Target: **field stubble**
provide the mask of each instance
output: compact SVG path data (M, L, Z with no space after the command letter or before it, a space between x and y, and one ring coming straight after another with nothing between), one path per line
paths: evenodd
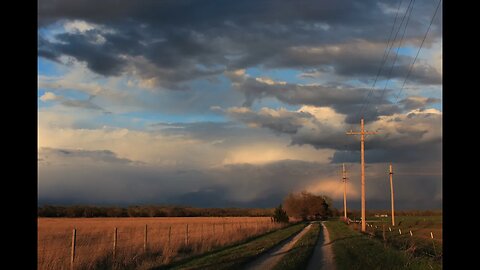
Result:
M158 263L165 264L190 256L210 251L216 248L240 242L250 237L262 234L282 226L271 222L270 217L188 217L170 218L38 218L38 269L70 269L72 238L72 230L76 228L75 269L120 268L135 268L145 260L154 260ZM114 239L114 228L117 228L117 238L115 252L115 257L113 261ZM147 224L147 252L144 252L145 226Z

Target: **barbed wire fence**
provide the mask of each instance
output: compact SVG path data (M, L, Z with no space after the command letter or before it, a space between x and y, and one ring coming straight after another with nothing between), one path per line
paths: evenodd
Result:
M109 268L117 269L147 258L156 258L166 263L172 260L206 252L225 245L234 244L251 237L270 232L284 226L269 220L257 221L209 223L164 224L156 226L149 225L123 228L112 227L110 231L104 231L94 232L73 228L70 233L55 233L47 235L48 239L38 239L38 269L94 269L109 265Z
M366 222L366 233L372 237L382 240L385 246L389 245L397 248L412 256L424 256L432 258L436 260L442 260L443 254L441 247L442 243L441 231L440 233L434 228L425 225L434 225L434 223L430 221L425 221L424 226L420 226L409 224L402 227L400 222L397 226L393 226L388 222L382 221ZM356 221L351 220L348 223L358 224Z

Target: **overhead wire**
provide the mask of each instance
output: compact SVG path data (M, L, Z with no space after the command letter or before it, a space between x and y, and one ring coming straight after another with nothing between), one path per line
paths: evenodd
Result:
M415 1L416 0L410 0L410 1L406 9L399 26L395 34L395 36L392 43L388 53L389 54L395 43L398 35L406 18L407 18L407 22L405 25L400 42L401 44L403 41L404 35L406 31L407 25L410 18L411 12L413 9L413 5ZM388 74L387 79L387 83L393 69L394 64L395 66L396 59L398 56L398 54L400 46L398 46L397 52L395 57L392 63L392 67L390 70L390 74ZM364 111L362 109L359 114L365 119ZM370 104L369 100L368 99L363 108L365 108ZM388 59L388 54L387 57Z
M398 57L400 48L401 48L405 37L406 30L408 26L415 2L415 0L413 0L408 17L407 16L407 21L404 28L400 42L397 48L396 54L391 67L385 83L384 89L382 90L380 98L378 100L380 103L383 98L385 92L391 77L392 72L394 68L396 61Z
M395 29L396 22L397 20L401 5L403 2L403 0L401 0L398 5L394 23L391 30L390 34L388 38L383 57L373 84L369 91L367 96L364 99L358 115L362 115L367 103L368 98L370 97L373 92L375 86L377 82L383 68L387 60L391 50L393 47L394 42L398 33L398 31L397 31L394 39L392 41L391 37ZM405 17L405 15L404 15L398 29L400 29L402 24ZM407 10L410 5L412 0L410 0L410 2L408 6L407 5Z
M403 83L401 88L398 93L395 97L395 102L393 103L397 104L398 100L399 97L405 86L406 82L408 79L410 75L414 65L423 46L427 36L433 23L435 17L441 4L442 0L439 0L439 1L436 8L426 32L424 36L420 46L419 49L418 49L413 61L408 70L408 72Z

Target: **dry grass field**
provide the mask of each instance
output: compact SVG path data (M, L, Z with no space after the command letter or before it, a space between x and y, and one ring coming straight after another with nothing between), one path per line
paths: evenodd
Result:
M74 227L76 231L76 239L74 263L75 269L94 269L115 266L114 268L126 268L140 264L146 258L153 258L163 264L189 256L206 252L215 248L239 242L252 236L259 235L271 230L281 228L279 224L272 223L269 217L191 217L167 218L160 217L156 218L38 218L38 269L69 269L70 265L72 245L72 234ZM117 239L115 253L115 257L113 261L114 239L114 228L117 228ZM145 226L147 230L147 252L144 252Z

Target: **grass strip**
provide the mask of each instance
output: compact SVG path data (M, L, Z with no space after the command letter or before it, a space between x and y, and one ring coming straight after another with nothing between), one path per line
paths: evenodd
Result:
M388 247L384 247L383 243L366 235L351 229L341 221L329 221L324 223L329 231L331 241L333 242L333 249L337 270L350 269L431 269L441 269L441 265L427 259L421 258L414 258L403 252Z
M320 230L320 223L314 223L308 232L300 239L297 242L291 250L285 255L282 258L279 262L272 270L291 270L306 269L310 258L312 254L319 236Z
M280 242L300 231L307 225L303 223L300 223L268 233L245 243L232 246L204 256L199 256L186 261L182 261L155 269L236 269L240 269L247 263L251 261L258 256L266 252Z

